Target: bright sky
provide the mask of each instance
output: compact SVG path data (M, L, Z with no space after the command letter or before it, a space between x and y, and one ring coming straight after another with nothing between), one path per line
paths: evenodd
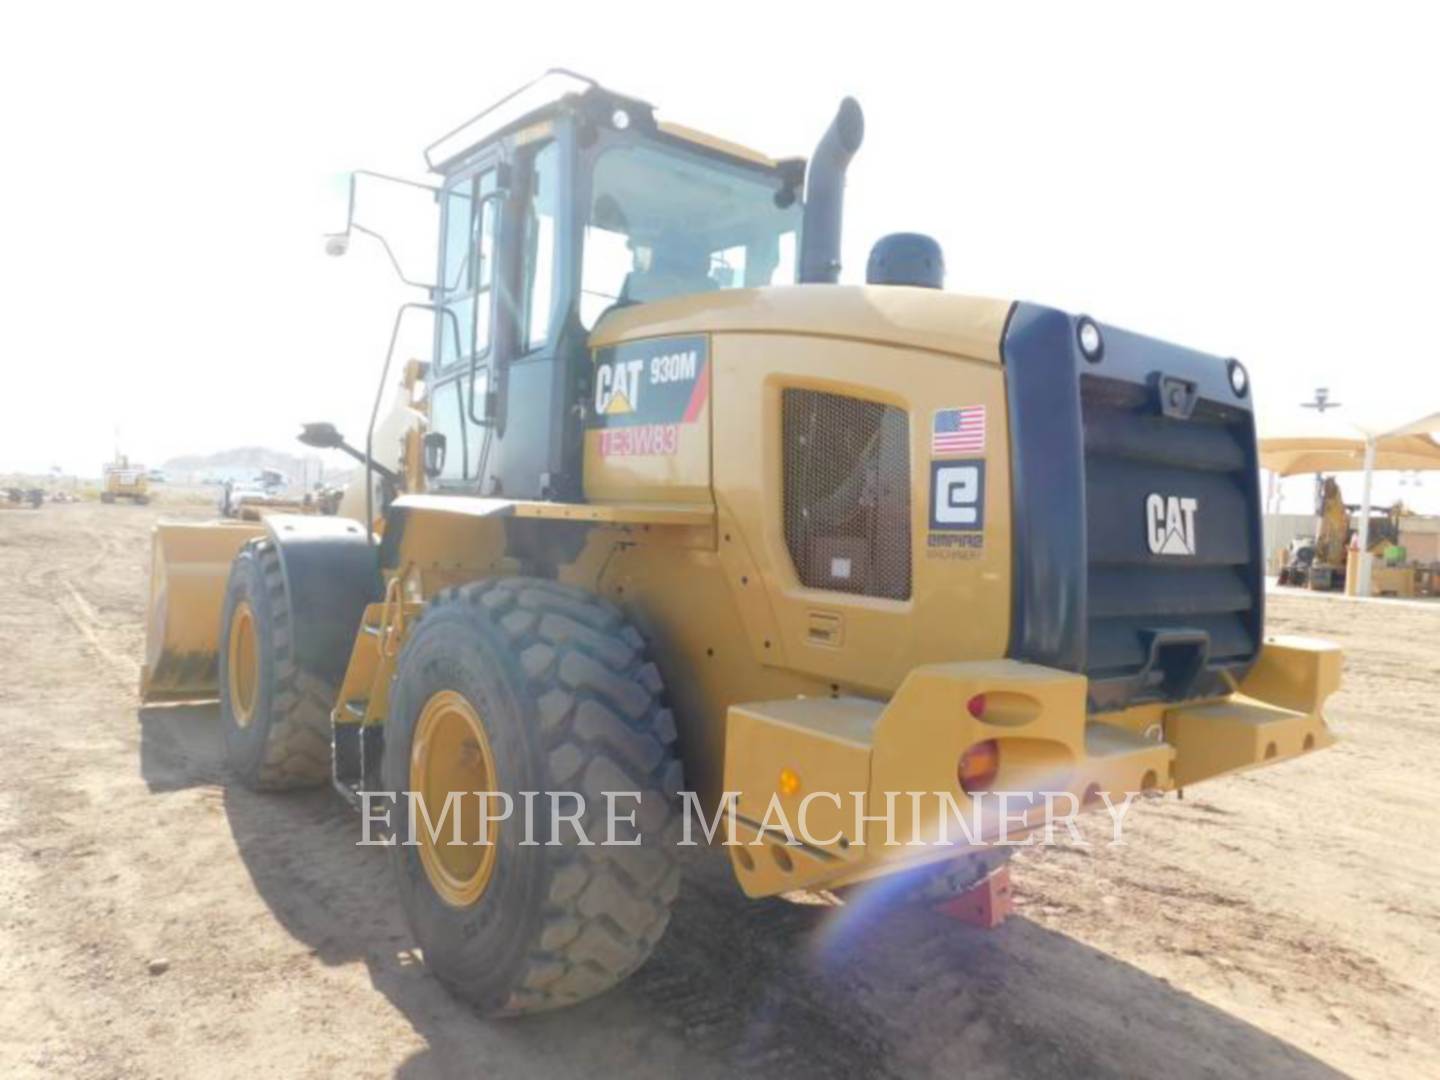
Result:
M808 154L843 94L855 94L867 111L867 137L847 187L846 280L860 280L869 245L886 231L925 230L943 242L952 290L1036 300L1247 362L1255 381L1262 428L1278 434L1302 415L1295 405L1323 384L1356 422L1405 421L1440 408L1440 346L1433 332L1440 236L1437 21L1420 5L1077 5L887 3L883 9L774 3L676 4L292 3L281 4L12 5L0 46L6 164L0 175L0 342L6 379L0 406L0 470L62 467L94 476L116 443L143 462L253 443L293 449L298 422L327 417L357 436L363 429L399 290L377 248L359 239L346 259L326 258L320 235L343 224L343 173L358 166L423 177L422 146L547 66L568 65L658 105L662 116L782 155ZM1376 495L1440 513L1440 473L1418 489L1381 482ZM1309 479L1294 480L1285 509L1309 510ZM1341 481L1358 501L1358 478Z

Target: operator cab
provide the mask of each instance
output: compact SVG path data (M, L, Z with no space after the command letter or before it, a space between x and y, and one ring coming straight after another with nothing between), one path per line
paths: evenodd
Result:
M588 333L609 311L677 296L794 281L799 250L804 161L776 161L742 147L656 120L653 107L568 73L550 73L449 134L427 149L427 163L441 175L439 265L432 295L437 317L430 385L431 431L444 437L443 467L428 480L432 488L519 498L580 500L584 410L590 399Z

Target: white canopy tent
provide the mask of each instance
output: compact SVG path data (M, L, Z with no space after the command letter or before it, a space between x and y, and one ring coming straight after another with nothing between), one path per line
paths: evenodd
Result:
M1334 427L1355 431L1355 436L1337 433L1289 437L1261 438L1259 444L1261 465L1282 477L1312 472L1363 472L1362 500L1359 529L1359 548L1363 552L1368 550L1373 472L1377 470L1440 470L1440 443L1433 437L1440 432L1440 411L1415 421L1379 430L1369 430L1359 425L1336 421ZM1357 591L1360 596L1370 596L1371 560L1362 557Z
M1389 434L1399 436L1409 435L1432 436L1440 434L1440 411L1421 419L1392 430Z

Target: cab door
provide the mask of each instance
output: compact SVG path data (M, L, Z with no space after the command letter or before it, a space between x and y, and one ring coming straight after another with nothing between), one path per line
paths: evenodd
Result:
M430 429L445 436L445 451L441 473L430 481L435 487L476 489L483 468L485 387L495 350L500 228L505 193L502 186L503 163L499 151L485 154L446 180L440 194L441 239L435 301L440 313L436 320L430 395Z
M559 121L515 151L512 190L502 224L502 273L491 378L494 414L482 483L485 493L517 498L573 501L581 499L581 425L576 405L587 370L586 335L575 314L577 246L574 237L573 141Z

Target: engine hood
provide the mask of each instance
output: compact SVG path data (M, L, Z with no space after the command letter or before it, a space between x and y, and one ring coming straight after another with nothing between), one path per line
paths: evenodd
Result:
M645 338L702 333L775 333L837 338L916 348L1000 364L1002 335L1012 304L1008 301L967 296L928 289L896 286L855 286L810 284L719 291L689 295L616 309L604 317L589 337L593 349Z

